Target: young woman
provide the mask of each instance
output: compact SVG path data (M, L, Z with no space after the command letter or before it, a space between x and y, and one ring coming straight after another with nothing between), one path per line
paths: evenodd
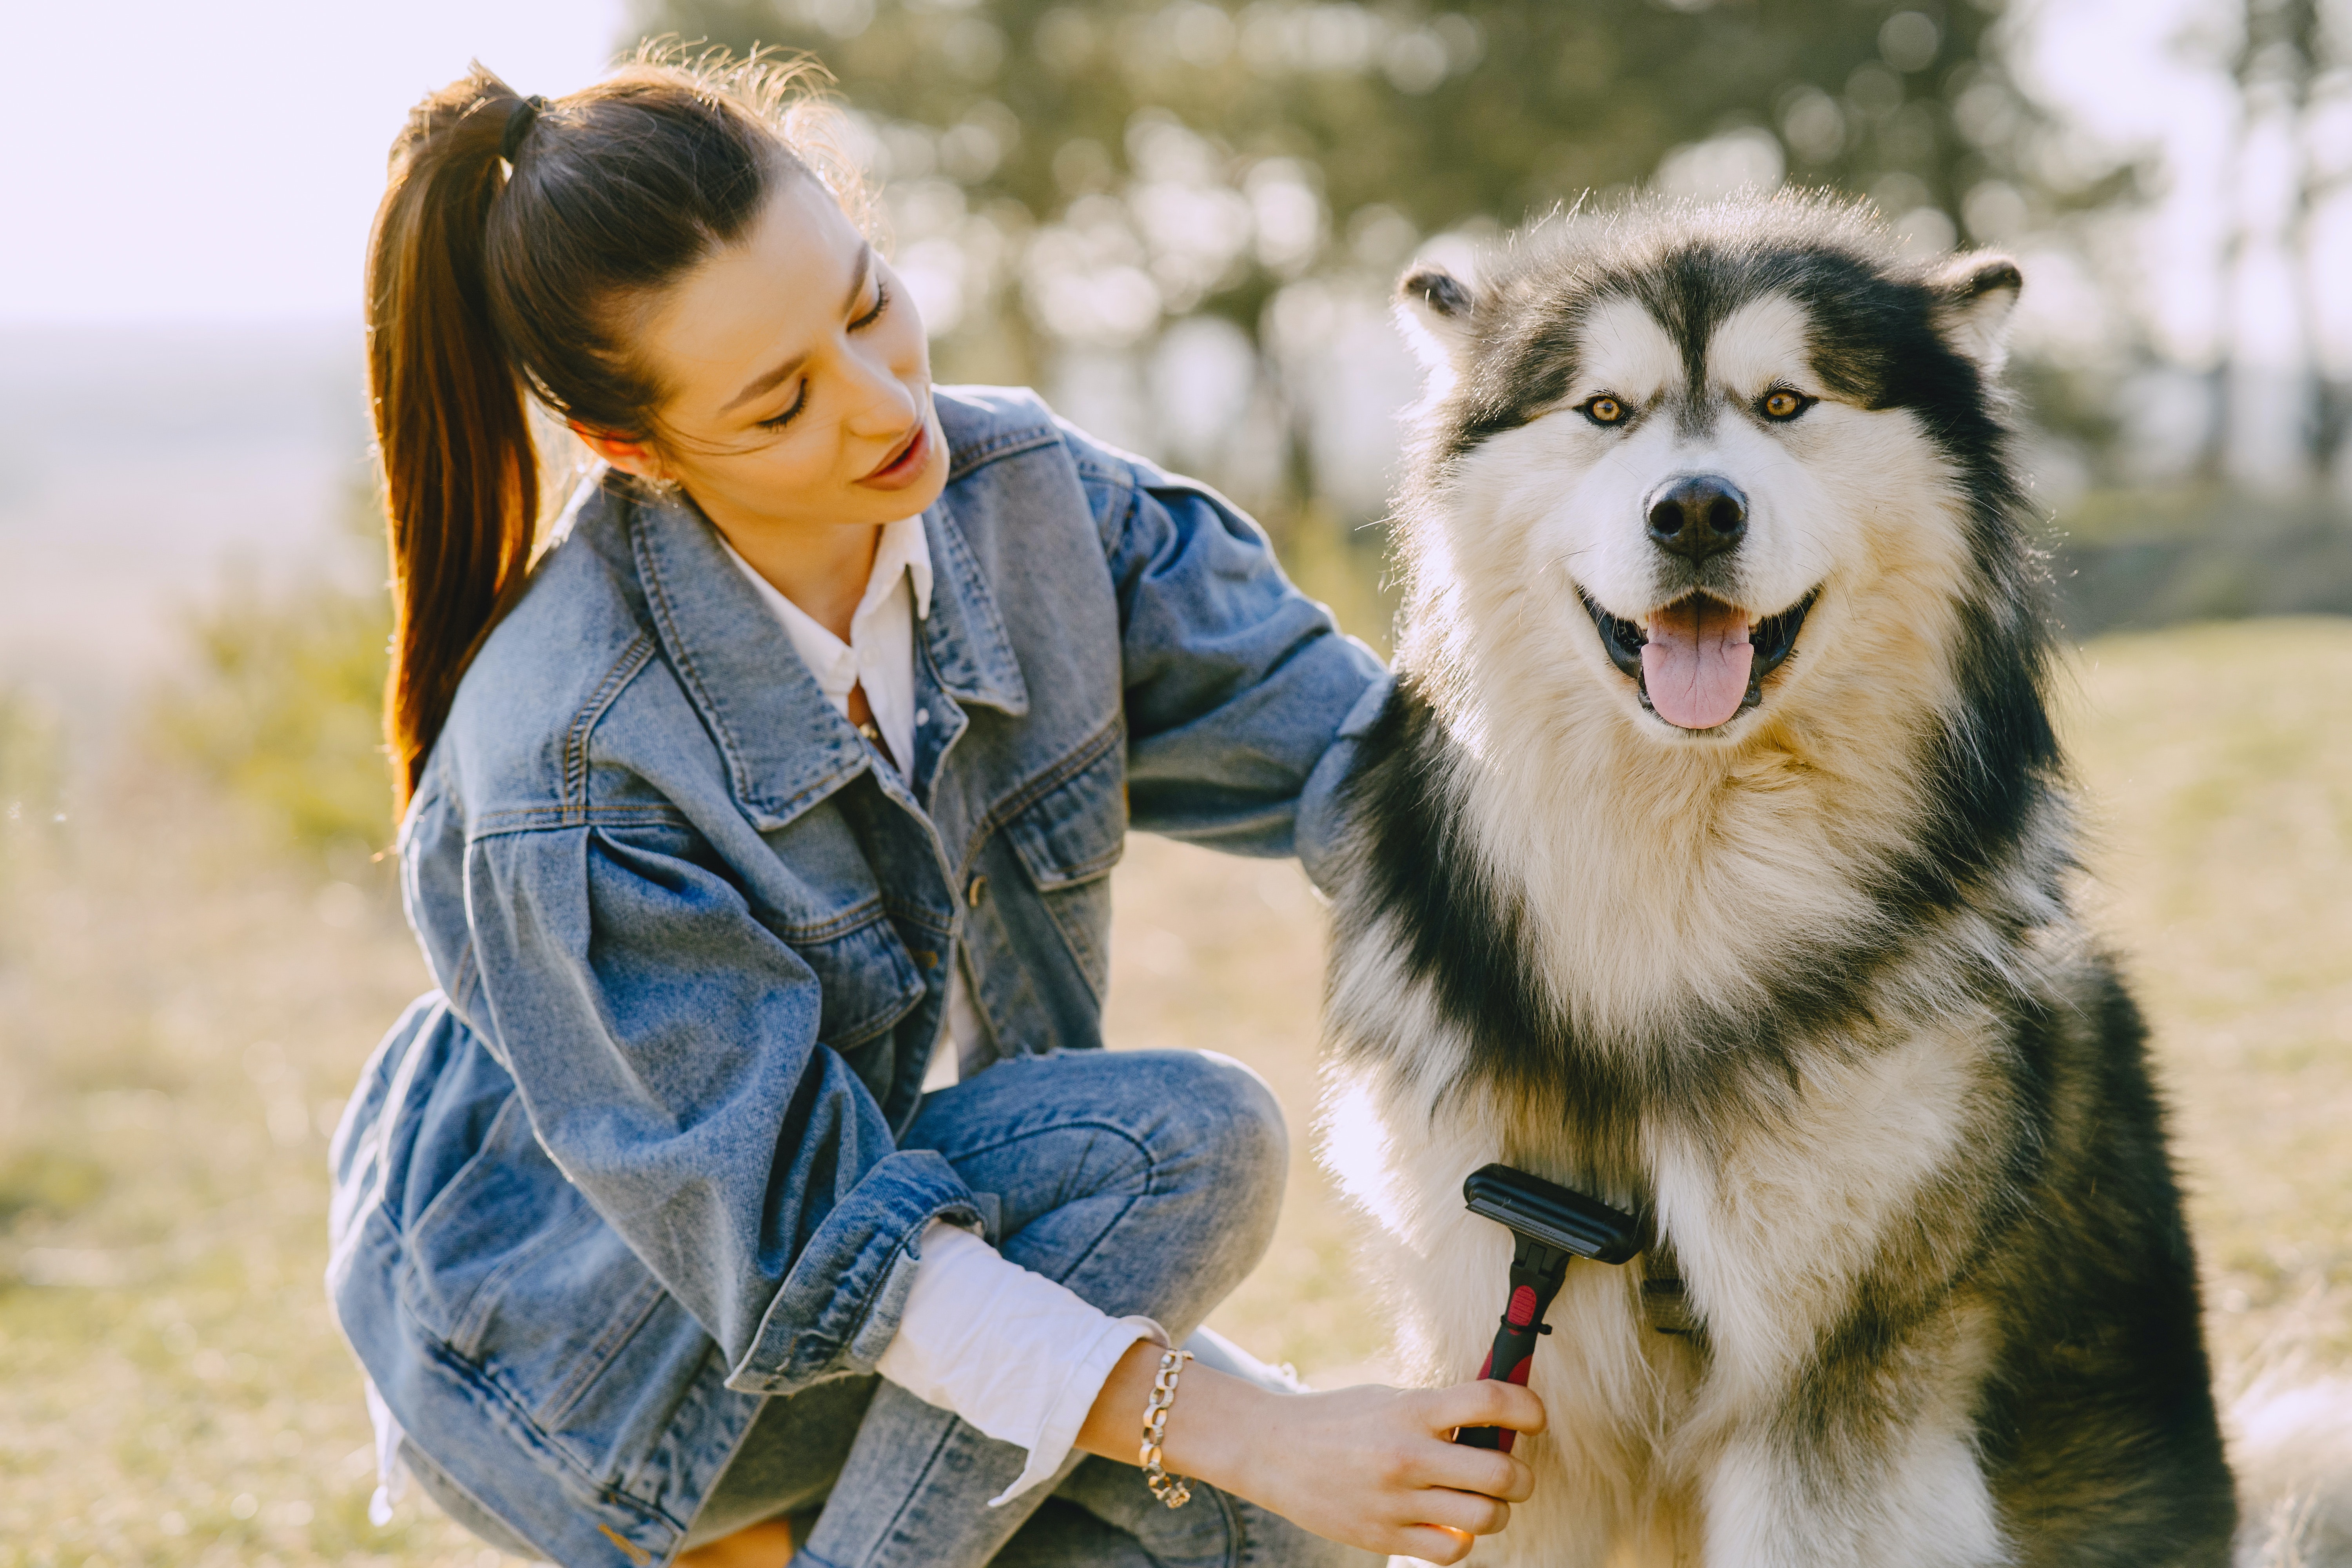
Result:
M1222 1057L1099 1051L1110 869L1129 824L1246 854L1316 854L1328 841L1348 721L1378 703L1379 665L1284 581L1257 529L1207 490L1088 441L1021 391L932 387L923 328L772 71L640 64L564 100L524 100L479 70L420 105L398 143L371 257L371 362L399 609L388 726L405 812L399 846L407 907L438 986L403 1017L368 1068L337 1141L333 1302L369 1376L383 1457L493 1545L572 1565L756 1559L814 1565L1328 1563L1366 1548L1453 1563L1528 1492L1522 1461L1446 1441L1465 1424L1540 1429L1540 1405L1522 1388L1303 1392L1197 1328L1267 1244L1287 1156L1278 1109L1255 1077ZM607 464L533 562L538 471L525 395L564 419ZM1164 1469L1137 1470L1150 1404Z

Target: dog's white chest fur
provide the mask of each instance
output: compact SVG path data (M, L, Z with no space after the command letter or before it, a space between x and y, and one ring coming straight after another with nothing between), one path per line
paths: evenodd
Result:
M1538 1471L1537 1492L1504 1534L1480 1543L1474 1563L1505 1564L1832 1563L1845 1559L1785 1506L1806 1481L1766 1447L1743 1452L1746 1433L1776 1418L1823 1324L1836 1321L1883 1231L1937 1179L1964 1123L1968 1079L1953 1038L1927 1034L1806 1083L1778 1121L1717 1142L1656 1121L1641 1129L1638 1159L1655 1227L1669 1244L1696 1332L1662 1331L1662 1313L1644 1304L1645 1258L1616 1268L1588 1262L1571 1265L1529 1380L1545 1400L1551 1429L1517 1449ZM1490 1160L1573 1181L1591 1167L1575 1148L1545 1146L1539 1132L1476 1095L1444 1102L1382 1068L1339 1068L1330 1076L1323 1124L1325 1164L1376 1226L1367 1275L1391 1292L1406 1372L1418 1382L1449 1384L1475 1374L1507 1295L1509 1233L1462 1207L1462 1177ZM1887 1538L1912 1537L1929 1520L1949 1552L1888 1560L1979 1563L2002 1560L1992 1506L1965 1437L1971 1378L1937 1379L1951 1407L1888 1468Z

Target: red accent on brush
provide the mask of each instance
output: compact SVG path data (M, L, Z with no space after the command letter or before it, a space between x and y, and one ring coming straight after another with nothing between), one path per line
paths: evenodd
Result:
M1520 1286L1514 1290L1507 1313L1507 1321L1515 1327L1526 1328L1533 1322L1536 1313L1536 1293L1530 1286Z

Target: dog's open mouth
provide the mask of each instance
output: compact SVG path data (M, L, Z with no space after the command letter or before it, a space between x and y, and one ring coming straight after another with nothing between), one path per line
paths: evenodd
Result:
M1817 588L1787 611L1755 621L1747 612L1702 594L1694 594L1651 613L1645 625L1613 616L1579 590L1613 664L1636 682L1642 703L1669 723L1691 731L1716 729L1762 700L1761 679L1789 658L1806 616L1819 595Z

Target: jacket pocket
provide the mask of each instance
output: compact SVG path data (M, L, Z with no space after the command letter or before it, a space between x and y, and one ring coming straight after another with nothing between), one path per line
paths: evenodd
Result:
M724 872L739 882L754 918L807 964L819 986L818 1041L837 1052L853 1051L890 1029L922 1000L925 980L892 921L864 847L840 811L829 806L806 812L791 825L763 836L774 859Z
M477 1360L483 1351L485 1331L508 1289L548 1256L565 1252L601 1220L537 1142L520 1093L509 1095L490 1122L481 1142L407 1226L409 1268L403 1293L419 1321L459 1355Z
M668 1388L698 1366L709 1342L644 1262L563 1177L532 1132L520 1094L500 1108L480 1146L421 1211L407 1236L404 1300L421 1326L528 1415L542 1438L562 1447L587 1472L610 1481L622 1455L659 1434L659 1420L644 1432L648 1389ZM678 1321L696 1331L695 1345L678 1345Z
M1125 753L1115 731L1099 742L1094 756L1007 823L1006 836L1054 925L1098 999L1104 993L1108 980L1109 873L1122 857L1128 823L1125 786Z
M875 1038L904 1017L921 1000L926 987L920 972L877 900L820 935L786 931L784 938L814 972L820 986L819 1041L837 1052L846 1052Z

